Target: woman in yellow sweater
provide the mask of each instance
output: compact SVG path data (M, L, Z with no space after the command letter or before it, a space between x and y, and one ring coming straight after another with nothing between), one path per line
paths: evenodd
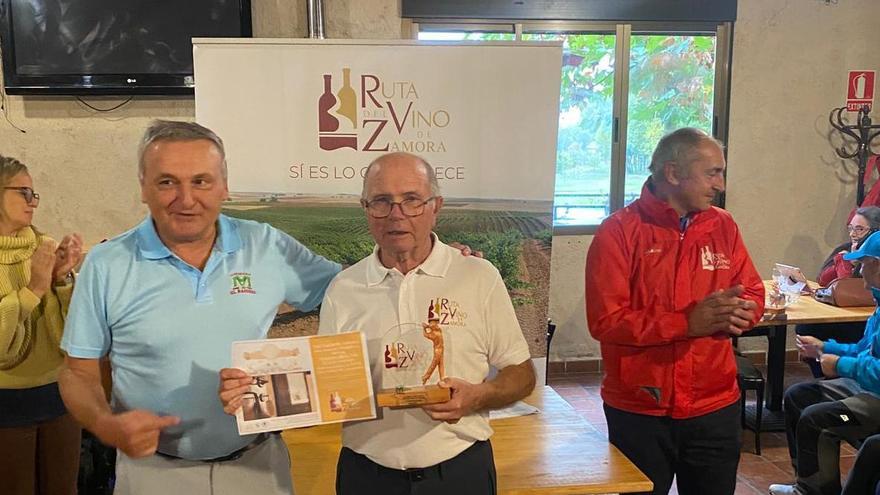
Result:
M80 428L66 411L58 391L57 375L64 358L59 346L63 331L64 321L73 288L72 270L81 259L82 241L78 234L66 235L60 244L38 232L31 224L39 200L26 166L14 159L0 155L0 493L7 495L75 495L80 446Z

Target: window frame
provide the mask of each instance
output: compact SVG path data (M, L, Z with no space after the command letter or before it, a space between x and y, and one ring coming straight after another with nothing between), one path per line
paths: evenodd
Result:
M632 35L715 35L716 47L712 135L723 144L726 160L729 125L729 112L733 22L609 21L555 21L549 20L527 21L511 19L455 19L411 18L408 26L411 39L417 39L420 31L502 32L515 34L515 41L522 41L523 34L537 31L588 34L616 34L613 111L613 130L609 185L609 216L624 206L625 198L625 163L627 139L630 45ZM589 225L556 225L552 227L553 235L593 235L600 224ZM718 206L724 207L726 196L723 192L718 199Z

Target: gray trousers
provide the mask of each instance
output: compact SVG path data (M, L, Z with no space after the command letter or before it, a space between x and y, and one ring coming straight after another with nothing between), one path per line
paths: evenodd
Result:
M288 450L280 435L272 435L265 442L246 452L236 460L212 463L168 458L155 455L141 459L131 459L119 451L117 457L115 495L237 495L248 493L263 495L292 495L293 491Z
M880 397L866 392L853 380L848 377L796 384L786 391L784 402L789 449L797 475L797 485L806 495L839 495L841 491L839 464L841 439L857 447L868 437L880 431Z

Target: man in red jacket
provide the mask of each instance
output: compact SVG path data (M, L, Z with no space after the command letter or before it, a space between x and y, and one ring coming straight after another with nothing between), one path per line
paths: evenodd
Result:
M725 161L720 143L698 129L682 128L662 137L653 154L650 178L646 181L639 199L607 218L597 231L586 258L586 306L590 333L600 342L605 373L601 388L610 440L654 482L654 494L667 494L675 475L680 495L733 495L740 448L739 392L736 377L736 366L729 337L741 335L760 319L764 304L764 287L743 243L739 230L729 213L711 205L716 195L724 190Z

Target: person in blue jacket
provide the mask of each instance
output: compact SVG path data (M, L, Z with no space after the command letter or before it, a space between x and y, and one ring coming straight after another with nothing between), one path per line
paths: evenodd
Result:
M880 313L877 309L866 324L864 336L858 343L844 344L831 340L823 341L810 337L798 337L798 345L803 357L818 359L826 380L795 384L786 391L784 405L789 450L797 477L795 485L770 485L770 495L837 495L841 493L839 463L840 441L844 440L857 446L868 437L880 432ZM843 256L845 260L861 263L865 285L873 291L875 299L880 300L880 231L871 235L857 250Z

